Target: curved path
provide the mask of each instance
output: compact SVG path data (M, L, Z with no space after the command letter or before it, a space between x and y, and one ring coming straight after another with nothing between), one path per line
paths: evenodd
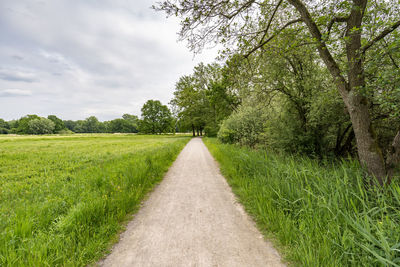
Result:
M114 246L112 253L99 264L105 266L238 266L283 266L278 253L269 242L265 241L251 220L237 202L227 183L220 173L216 163L200 138L193 138L182 151L160 184L150 196L133 220L128 224L127 229L121 236L120 242Z

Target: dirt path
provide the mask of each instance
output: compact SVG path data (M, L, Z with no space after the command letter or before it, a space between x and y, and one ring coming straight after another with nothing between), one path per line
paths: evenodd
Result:
M236 266L284 266L280 260L280 256L270 243L265 241L251 220L237 202L227 183L220 173L215 161L200 138L194 138L188 143L170 169L162 182L155 190L135 217L128 225L126 231L121 236L121 240L113 249L111 254L99 264L102 266Z

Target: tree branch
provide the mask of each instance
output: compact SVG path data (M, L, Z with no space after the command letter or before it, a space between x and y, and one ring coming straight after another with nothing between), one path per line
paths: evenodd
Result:
M279 0L279 1L272 14L268 22L267 26L261 39L260 38L260 43L262 42L267 34L272 23L274 17L276 13L279 8L279 7L283 1L284 0Z
M260 43L248 52L244 57L247 58L253 53L260 48L269 42L274 38L281 32L286 28L291 25L302 21L302 19L301 18L294 20L290 21L287 23L280 29L274 34L271 36L266 40Z
M384 30L377 36L372 40L364 46L361 49L362 53L364 53L372 46L377 42L379 41L392 32L397 28L400 26L400 20L399 20L389 27Z
M317 42L317 48L320 55L325 64L333 77L335 82L340 90L339 90L342 95L347 95L348 89L348 85L346 80L342 74L338 64L333 57L325 43L322 39L322 35L318 27L312 17L307 8L301 0L287 0L301 15L302 19L307 26L310 32L313 37Z
M220 14L224 17L229 20L236 16L237 15L243 10L251 6L255 1L256 0L251 0L247 2L242 5L241 7L234 11L230 14Z
M334 17L329 23L327 27L327 35L330 35L331 30L334 24L334 23L347 22L348 18L349 17Z
M400 70L400 67L395 60L392 55L386 41L384 39L384 45L387 50L388 48L388 52L386 53L395 67Z

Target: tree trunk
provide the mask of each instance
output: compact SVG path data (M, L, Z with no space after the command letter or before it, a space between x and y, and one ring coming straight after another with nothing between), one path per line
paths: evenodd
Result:
M195 137L195 128L193 124L192 123L192 127L193 137Z
M367 169L370 174L377 178L380 185L383 185L386 174L385 164L382 152L377 142L373 129L368 106L368 99L360 94L365 85L364 67L363 65L364 57L361 50L361 31L362 19L366 8L367 0L354 0L352 10L348 19L346 30L346 50L348 66L348 88L349 92L345 101L349 113L356 139L358 154L361 162Z
M384 184L386 174L386 170L382 152L377 142L372 126L368 108L366 99L354 92L350 92L346 105L349 112L356 140L358 153L361 164L365 166L370 174L376 178L381 186Z
M199 135L199 128L196 128L197 134L198 137Z
M362 20L366 6L368 0L354 0L352 10L347 20L346 41L346 49L348 68L348 82L343 75L339 67L322 38L321 32L305 6L301 0L289 0L290 3L297 9L301 16L303 21L307 26L311 34L318 42L317 49L324 63L331 74L349 113L356 139L358 153L361 164L365 166L371 175L376 177L380 185L382 185L386 175L386 170L382 152L378 145L373 131L368 108L368 102L366 98L360 94L360 89L364 88L365 82L363 67L363 55L361 49L361 28Z
M204 135L202 133L203 129L204 128L200 127L200 136Z

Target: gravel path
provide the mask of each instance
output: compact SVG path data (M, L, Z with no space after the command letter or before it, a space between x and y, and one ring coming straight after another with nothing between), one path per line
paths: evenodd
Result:
M120 242L114 246L111 254L99 264L103 266L225 266L283 266L278 253L269 242L265 241L253 223L236 200L224 178L220 173L216 163L200 138L193 138L182 151L162 182L153 192L133 220L128 224L127 229L121 236Z

